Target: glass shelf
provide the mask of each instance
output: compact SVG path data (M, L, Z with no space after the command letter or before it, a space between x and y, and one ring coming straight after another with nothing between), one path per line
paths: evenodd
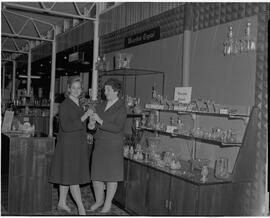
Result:
M129 113L128 112L127 117L142 117L143 115L144 114L133 113Z
M171 112L181 114L195 114L207 116L212 116L223 117L231 119L239 119L248 118L249 116L250 115L242 114L224 114L212 112L197 111L193 110L185 111L174 110L166 109L153 109L145 108L142 110L147 111L155 110L165 112Z
M176 133L172 133L161 130L158 130L147 127L139 127L138 129L150 131L159 133L169 135L173 137L178 137L183 138L192 139L203 142L207 142L207 143L219 145L221 147L240 147L242 143L243 142L225 142L218 140L204 138L200 137L196 137L192 135L188 134L190 135Z
M13 106L16 107L20 108L23 107L37 108L48 108L51 106L47 105L16 105L18 106Z

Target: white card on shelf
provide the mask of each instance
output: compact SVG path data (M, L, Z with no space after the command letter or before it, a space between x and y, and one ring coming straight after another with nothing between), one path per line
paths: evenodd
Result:
M174 130L178 128L176 126L172 126L168 125L166 129L166 132L170 133L174 133Z
M176 106L178 105L174 106L174 110L177 111L186 111L187 110L187 106L182 105L178 106Z

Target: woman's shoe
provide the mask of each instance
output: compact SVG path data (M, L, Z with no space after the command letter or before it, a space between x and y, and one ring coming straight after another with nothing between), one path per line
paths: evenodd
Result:
M100 213L105 214L110 213L111 209L111 207L106 207L108 208L103 207L101 211L100 212Z
M101 210L100 213L103 214L109 214L111 211L111 209L107 210Z
M88 211L94 212L95 211L103 205L103 202L98 204L96 203L95 203L92 205Z
M71 213L71 209L67 207L68 208L63 207L58 205L57 207L57 211L64 211L68 213Z
M78 214L81 216L85 216L86 215L86 211L84 209L82 210L78 210Z

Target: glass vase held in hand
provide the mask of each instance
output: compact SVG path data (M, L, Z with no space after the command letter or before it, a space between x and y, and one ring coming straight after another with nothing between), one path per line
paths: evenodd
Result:
M96 120L92 117L90 117L89 120L88 127L90 130L94 129L96 124Z

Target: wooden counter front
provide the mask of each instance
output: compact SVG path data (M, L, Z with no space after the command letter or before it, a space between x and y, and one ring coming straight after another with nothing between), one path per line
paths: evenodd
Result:
M135 160L125 157L124 162L125 165L124 170L125 179L122 186L120 182L115 196L114 201L126 210L132 215L157 216L237 216L248 215L249 211L246 207L245 190L251 185L247 182L239 183L233 183L231 179L221 180L214 178L210 170L209 179L206 183L200 182L199 175L184 174L179 170L171 170L164 168L157 167L148 163Z
M52 210L52 184L48 183L48 178L51 161L54 149L54 138L43 135L37 135L29 137L25 137L21 134L2 134L1 158L1 187L2 205L7 210L9 215L16 215L33 214L39 212L46 212Z

